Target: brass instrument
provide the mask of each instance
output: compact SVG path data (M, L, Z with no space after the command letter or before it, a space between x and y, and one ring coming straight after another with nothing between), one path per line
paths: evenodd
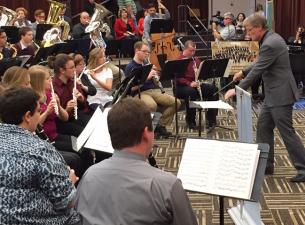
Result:
M50 3L48 16L46 20L46 24L52 24L60 27L63 26L62 36L63 37L59 38L65 40L68 39L70 30L70 26L68 22L59 19L60 13L60 12L66 8L66 5L62 3L56 1L50 0L47 1Z
M192 57L193 63L193 68L195 76L195 82L198 83L197 89L199 93L200 101L203 101L202 95L201 84L199 80L198 79L200 70L199 72L199 69L197 67L196 62L194 58L195 57Z
M63 41L60 38L61 33L60 28L54 27L53 27L44 34L42 43L40 44L44 47L49 47L57 43L61 43Z
M3 6L0 6L0 10L2 13L2 15L6 15L7 16L7 20L6 21L5 26L12 25L13 25L12 23L13 21L16 17L17 13L15 11Z
M100 22L98 21L92 21L92 19L91 18L89 25L85 28L85 32L88 33L90 33L90 38L92 42L95 46L95 47L100 48L104 48L104 50L107 46L102 36L102 34L100 30L99 31Z
M93 15L92 16L91 21L103 21L104 17L105 17L112 13L103 6L99 4L95 3L95 10Z

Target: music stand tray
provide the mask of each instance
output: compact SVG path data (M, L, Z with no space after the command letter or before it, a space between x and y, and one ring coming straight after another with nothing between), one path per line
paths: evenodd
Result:
M22 62L22 60L18 58L6 58L1 60L0 61L0 77L4 75L5 71L9 68L13 66L20 66Z

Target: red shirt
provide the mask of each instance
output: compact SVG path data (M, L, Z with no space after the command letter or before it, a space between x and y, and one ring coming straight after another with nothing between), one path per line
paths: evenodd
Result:
M190 86L191 82L195 81L194 65L194 61L192 59L189 64L185 73L181 77L177 78L177 85L182 86ZM199 59L194 57L194 59L196 63L196 67L198 68L201 62ZM182 53L178 58L179 59L181 59L186 58Z
M120 40L125 38L124 34L127 30L127 26L121 18L117 18L114 25L114 29L117 41L118 40ZM136 28L134 23L132 19L130 17L127 21L127 24L129 24L132 30L131 32L134 33L136 33Z
M57 135L56 125L56 121L55 121L57 116L56 115L54 111L48 115L43 124L43 128L46 134L50 140L50 141L54 141L56 138L58 134ZM46 94L46 102L44 103L40 103L41 113L45 112L47 109L48 105L50 102L52 98L51 97L51 91L47 91Z
M140 36L143 36L144 28L144 17L143 17L139 19L138 24L138 32Z
M68 101L72 100L73 99L72 92L73 94L74 82L72 79L68 79L67 83L65 83L61 80L60 80L58 76L55 76L53 80L53 83L54 91L58 96L59 97L61 106L65 109L67 105ZM83 103L79 103L78 101L78 107L79 109L83 109L84 111L88 111L88 107L86 99ZM85 96L82 90L80 85L77 84L77 90L84 96ZM73 115L73 111L70 111L69 114L70 118Z

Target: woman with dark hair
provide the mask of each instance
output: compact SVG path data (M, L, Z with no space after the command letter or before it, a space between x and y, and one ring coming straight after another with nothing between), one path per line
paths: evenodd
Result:
M236 31L236 35L237 39L242 40L244 39L245 35L245 27L243 25L243 21L244 21L246 17L244 13L241 12L240 14L239 12L236 18L236 25L235 27Z
M126 8L122 8L119 12L119 18L117 19L116 20L114 25L115 37L118 40L122 40L121 43L121 51L124 56L132 56L133 54L133 45L138 39L136 35L137 33L136 27L132 18L128 18L128 13Z

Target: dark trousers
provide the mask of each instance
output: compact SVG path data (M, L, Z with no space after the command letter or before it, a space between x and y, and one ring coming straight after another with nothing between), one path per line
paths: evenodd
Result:
M91 117L91 115L79 110L78 113L78 118L76 121L74 118L70 118L69 121L64 122L64 121L57 120L56 122L57 128L57 132L61 134L78 137L81 133L89 121Z
M54 140L54 144L55 148L62 152L67 153L64 155L70 155L69 159L75 158L77 157L70 154L74 153L72 154L77 154L78 158L82 159L81 160L77 162L73 161L74 162L69 162L74 166L70 166L70 164L66 161L68 165L72 168L76 170L76 173L80 178L82 175L86 170L88 168L94 163L93 156L89 150L85 149L79 154L74 151L72 145L71 136L67 135L58 134L57 138Z
M267 167L273 167L274 159L274 128L277 127L284 142L286 148L288 152L290 158L294 166L299 173L305 174L305 152L304 147L300 139L295 132L292 122L292 105L281 106L275 107L268 107L263 103L262 109L259 116L257 124L257 143L268 143L270 147L268 159L267 163Z
M195 123L196 111L197 110L193 108L189 108L189 100L194 101L200 99L198 90L195 88L188 86L179 86L178 84L177 89L177 98L184 99L184 100L186 104L186 122L189 123ZM213 96L218 90L218 88L214 85L203 83L202 85L201 83L201 88L202 96L203 100L211 101L215 101L219 100L219 96L218 94L214 96ZM209 123L216 123L216 117L218 113L218 109L208 109L207 111L206 118Z

